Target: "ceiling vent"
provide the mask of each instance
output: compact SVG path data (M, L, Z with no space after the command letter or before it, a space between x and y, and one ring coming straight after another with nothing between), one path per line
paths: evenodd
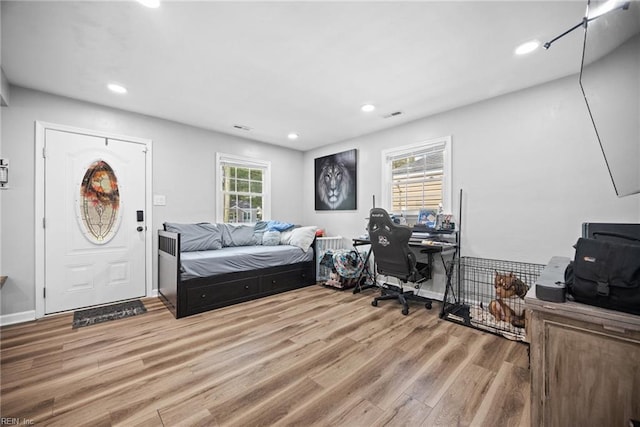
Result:
M401 115L402 113L401 111L397 111L392 113L383 116L384 119L389 118Z

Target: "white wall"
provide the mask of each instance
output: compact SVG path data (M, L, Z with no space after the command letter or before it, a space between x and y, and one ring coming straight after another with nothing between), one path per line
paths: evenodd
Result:
M3 288L0 309L3 315L34 310L34 157L34 124L37 120L144 138L153 140L154 169L153 192L167 196L167 206L154 208L153 230L161 227L162 222L214 220L215 204L213 189L215 156L217 151L272 161L273 197L272 217L283 220L324 227L329 234L352 238L363 233L374 193L379 206L381 190L381 150L451 134L454 149L453 170L454 214L458 212L457 193L463 188L462 255L545 264L552 255L573 256L572 246L579 235L581 223L587 221L620 222L640 222L640 196L616 197L574 76L326 147L303 153L137 114L130 113L17 87L11 87L11 106L2 108L2 155L11 159L11 190L3 191L0 210L2 245L1 265L9 280ZM314 212L313 188L314 158L352 148L358 148L358 210L345 212ZM443 278L439 273L430 289L436 293L443 292Z
M381 151L388 147L405 145L451 134L453 143L453 184L454 214L458 214L458 191L463 188L462 255L468 256L545 264L553 255L573 256L572 246L580 235L582 222L640 222L640 195L617 198L582 97L576 75L546 84L489 100L383 131L304 153L304 223L314 223L325 228L329 234L352 238L363 233L371 203L372 195L376 194L376 205L381 206ZM315 212L313 202L313 172L314 158L353 148L358 148L358 210L347 212ZM436 293L445 291L441 274L430 289Z
M10 93L10 89L9 83L7 79L1 66L0 67L0 105L5 106L9 104Z
M53 95L11 86L11 106L2 108L2 125L3 155L11 160L10 190L4 191L1 210L2 256L3 275L10 277L2 290L1 315L26 312L35 309L34 240L34 187L34 161L35 157L34 124L36 120L135 137L151 139L153 143L153 193L166 195L166 206L156 206L153 210L153 223L150 229L154 236L154 249L157 229L161 228L163 222L215 221L215 153L219 152L272 161L272 218L302 224L302 211L300 199L303 189L299 178L303 169L301 152L146 116L77 101ZM154 288L158 286L154 276Z
M582 76L582 83L598 133L618 194L629 194L640 191L640 44L640 33L603 57L585 67ZM615 108L623 100L634 100L627 103L624 108Z

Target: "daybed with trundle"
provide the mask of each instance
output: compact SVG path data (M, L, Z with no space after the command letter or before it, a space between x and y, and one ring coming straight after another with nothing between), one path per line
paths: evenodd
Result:
M188 224L164 223L164 230L158 230L158 281L159 295L169 309L178 318L315 284L315 255L313 250L316 227L299 227L280 232L279 228L290 226L276 221L259 221L256 225L212 224L208 223Z

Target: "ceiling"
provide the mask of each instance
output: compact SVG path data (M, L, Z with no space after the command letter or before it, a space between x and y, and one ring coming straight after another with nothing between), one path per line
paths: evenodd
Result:
M535 38L544 43L581 21L587 1L495 1L404 2L356 1L297 2L163 1L158 9L150 9L134 1L2 1L2 68L12 84L305 151L331 143L335 143L578 72L580 64L583 33L580 29L555 42L550 50L539 49L526 56L515 56L514 49L521 43ZM120 83L129 90L125 95L116 95L105 88L110 81ZM378 108L365 114L359 108L369 102ZM286 137L292 131L300 136L293 142ZM236 129L234 125L248 126L250 130Z

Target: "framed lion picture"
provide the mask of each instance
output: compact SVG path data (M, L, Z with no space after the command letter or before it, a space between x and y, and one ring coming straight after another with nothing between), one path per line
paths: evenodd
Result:
M328 210L353 210L357 209L357 149L342 152L331 155L320 157L315 159L315 210L321 211Z

